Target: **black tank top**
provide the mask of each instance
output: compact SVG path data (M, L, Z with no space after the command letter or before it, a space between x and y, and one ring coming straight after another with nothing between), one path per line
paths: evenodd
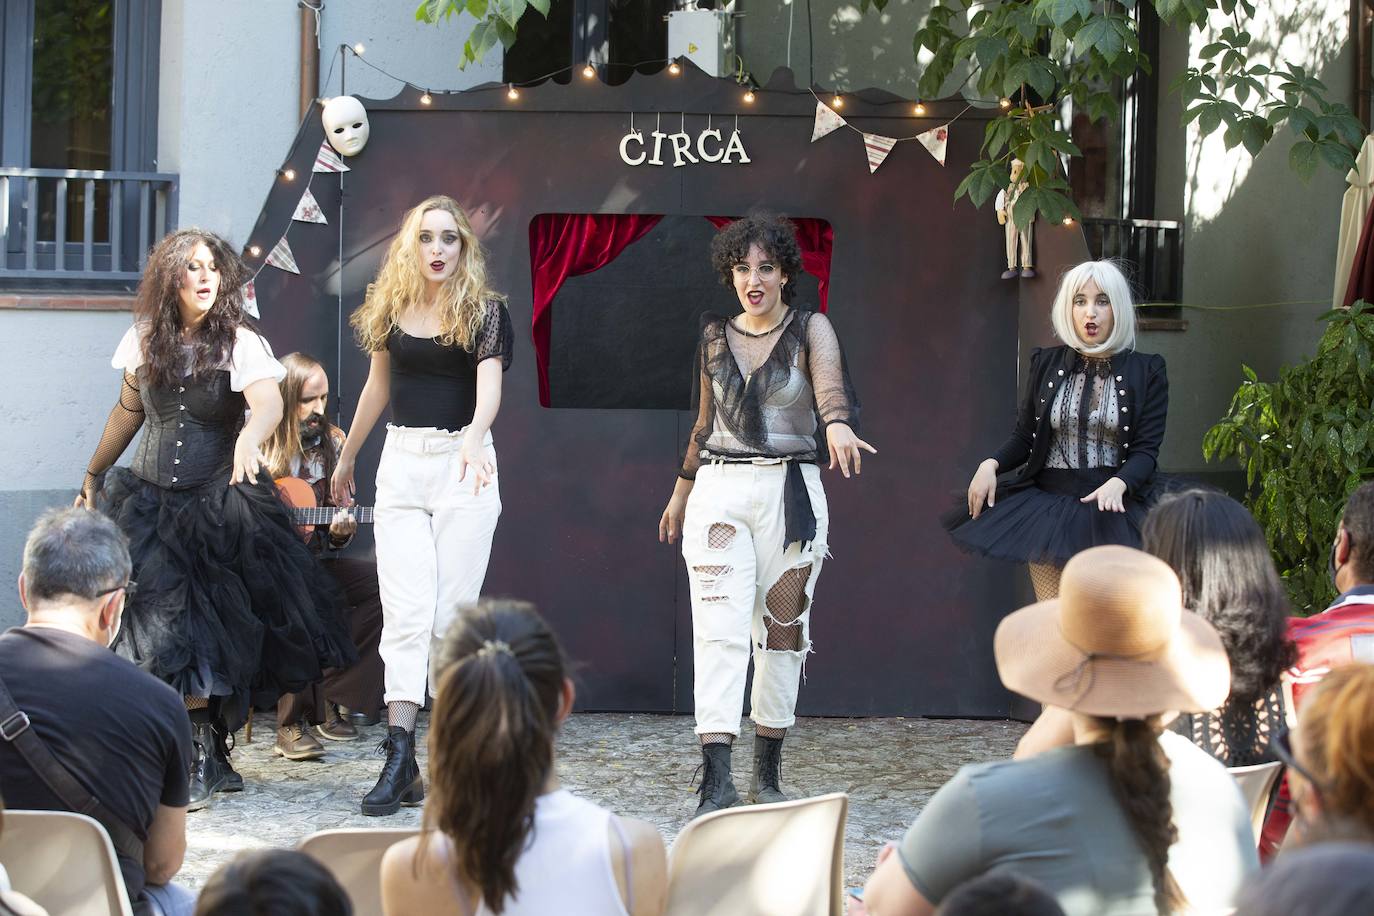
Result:
M494 356L502 359L503 372L512 364L513 334L507 310L499 300L490 300L474 350L470 352L457 345L444 345L434 338L415 338L397 329L387 338L387 349L390 356L390 392L392 421L395 425L418 428L433 427L455 432L472 422L476 401L476 371L479 363Z

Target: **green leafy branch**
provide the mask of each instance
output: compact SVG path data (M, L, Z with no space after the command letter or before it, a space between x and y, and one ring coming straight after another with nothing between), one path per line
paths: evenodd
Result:
M515 43L519 21L531 8L547 18L550 11L551 0L422 0L415 12L416 21L437 25L441 20L448 21L453 15L466 11L477 21L465 41L459 67L464 70L468 64L479 62L498 42L507 50Z

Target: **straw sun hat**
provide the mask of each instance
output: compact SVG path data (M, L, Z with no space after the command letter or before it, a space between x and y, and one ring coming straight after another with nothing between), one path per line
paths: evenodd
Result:
M994 645L998 672L1007 688L1037 701L1090 715L1125 719L1140 718L1169 711L1206 712L1221 706L1230 692L1230 666L1223 646L1213 627L1199 616L1184 609L1179 581L1167 563L1139 550L1121 546L1100 546L1080 552L1064 566L1058 598L1024 607L1005 618L996 631Z

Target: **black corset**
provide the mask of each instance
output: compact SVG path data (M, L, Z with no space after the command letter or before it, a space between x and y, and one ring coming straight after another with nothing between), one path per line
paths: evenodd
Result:
M245 400L242 393L231 390L229 371L217 370L197 379L186 378L178 385L154 387L148 380L144 369L139 369L141 397L145 412L145 424L132 464L133 471L141 478L167 489L188 489L221 477L227 478L231 469L235 439L244 422Z

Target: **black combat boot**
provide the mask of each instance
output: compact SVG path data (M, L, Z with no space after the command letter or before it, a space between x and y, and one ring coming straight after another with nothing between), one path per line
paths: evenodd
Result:
M224 783L215 791L232 792L238 792L243 790L244 786L243 776L233 769L229 756L232 749L233 735L228 729L226 721L222 718L217 718L212 723L212 731L214 736L213 753L219 766L225 774Z
M379 753L385 752L386 758L378 783L365 797L361 806L362 814L372 816L386 816L396 813L402 805L413 806L421 804L424 798L424 788L422 776L415 755L415 734L399 726L389 726L387 737L376 747Z
M700 785L697 791L701 797L696 812L696 816L730 807L739 801L739 796L733 781L731 770L731 745L726 743L711 743L701 746L703 761L701 766L703 773Z
M755 734L754 764L748 800L752 803L774 803L790 800L780 789L782 738L767 737Z
M215 743L216 739L211 724L208 720L199 721L192 719L193 759L189 775L189 794L188 811L197 811L207 806L213 793L224 789L228 776L218 760Z

